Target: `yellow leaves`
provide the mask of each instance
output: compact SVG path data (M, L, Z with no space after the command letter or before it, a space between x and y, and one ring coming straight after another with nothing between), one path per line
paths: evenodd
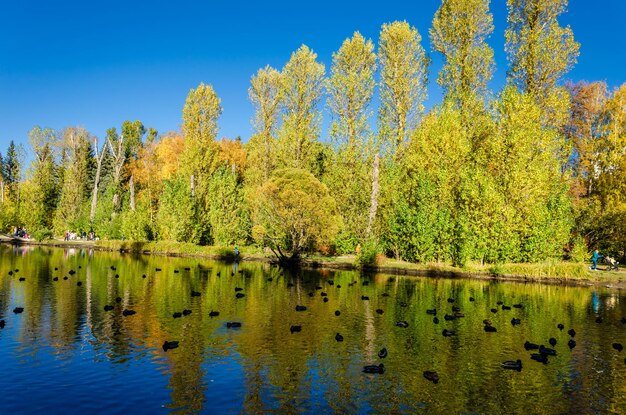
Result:
M231 140L223 138L220 143L219 161L225 163L229 166L234 167L239 175L241 176L246 168L246 152L239 138L235 140Z

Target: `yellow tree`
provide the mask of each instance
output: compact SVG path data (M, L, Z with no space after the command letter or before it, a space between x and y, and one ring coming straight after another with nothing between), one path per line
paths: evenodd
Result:
M560 26L557 17L566 11L568 0L507 0L508 10L508 26L505 32L506 43L505 47L510 65L508 74L510 83L516 86L522 91L532 95L543 111L543 124L559 128L567 121L568 103L566 90L558 87L560 79L575 65L579 52L579 44L574 40L573 33L569 26L565 27Z
M486 40L493 31L493 19L489 9L490 0L443 0L441 6L436 12L430 32L431 43L433 50L442 54L445 60L437 81L443 87L447 97L453 101L462 112L471 114L477 100L482 101L487 93L487 84L492 76L494 68L494 56L493 49L487 44Z
M256 75L252 77L248 95L255 108L255 114L253 119L254 133L248 145L250 161L250 170L248 174L249 180L253 186L261 184L268 179L275 165L276 139L275 135L279 124L280 106L282 99L282 91L281 87L282 79L280 72L268 65L258 71Z
M298 50L294 52L282 71L282 81L281 88L283 100L283 108L282 125L278 135L279 141L280 155L278 159L282 166L302 168L311 170L315 161L317 144L320 132L321 112L318 105L323 95L325 66L317 61L317 55L304 44Z
M424 108L423 103L427 96L427 73L429 61L421 44L421 37L416 28L411 26L405 21L401 22L397 21L382 26L379 42L380 86L379 133L382 143L390 147L391 154L396 154L402 150L402 146L407 142L411 134L416 127L420 115Z

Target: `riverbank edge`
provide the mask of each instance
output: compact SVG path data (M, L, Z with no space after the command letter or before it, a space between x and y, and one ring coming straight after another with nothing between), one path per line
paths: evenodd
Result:
M302 267L306 269L320 269L354 271L435 278L440 277L455 279L474 279L479 280L546 284L555 285L588 286L600 286L622 290L626 290L626 273L622 272L588 271L586 264L558 263L549 265L553 268L565 273L559 277L544 275L526 275L522 273L506 273L507 266L516 267L535 264L505 264L484 269L463 269L444 264L418 264L392 260L386 261L391 263L368 267L361 267L355 264L355 256L341 256L339 257L311 257L303 259ZM175 257L194 257L218 260L233 260L231 248L219 247L207 247L184 243L161 243L166 249L157 250L150 248L160 243L129 241L69 241L55 240L37 241L0 235L0 243L82 249L87 248L102 251L117 252L129 254L156 255ZM254 247L241 247L241 259L246 261L269 262L273 259ZM575 270L577 274L583 273L583 276L573 274L569 275L566 266Z

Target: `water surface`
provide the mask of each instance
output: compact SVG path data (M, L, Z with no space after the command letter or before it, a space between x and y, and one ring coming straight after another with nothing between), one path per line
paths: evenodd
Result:
M126 255L75 249L0 246L0 318L7 324L0 332L0 414L47 413L245 413L249 414L352 413L626 413L626 351L619 352L611 346L616 342L626 345L626 294L610 289L362 274L357 272L304 271L294 274L261 263L243 262L237 265L200 259ZM548 339L556 338L556 354L545 364L533 361L524 347L525 340L549 346ZM384 363L384 374L363 374L364 365ZM503 360L522 360L521 372L500 368ZM455 305L466 316L447 322L444 317ZM436 385L422 377L425 370L437 371L441 380ZM162 346L165 341L179 341L179 347L165 352ZM482 320L490 319L497 332L485 333ZM575 328L576 346L570 351L568 329ZM438 325L425 310L437 308ZM192 313L175 319L172 314L187 309ZM241 328L226 328L226 322L242 322ZM389 350L386 359L377 357L381 348ZM522 304L522 308L502 309L502 305ZM456 331L454 336L443 337L443 329ZM295 312L296 304L308 307L306 311ZM235 288L242 288L243 298L236 298ZM397 321L407 321L407 328L396 327ZM521 325L510 324L513 317L521 319ZM341 343L334 339L338 332L345 338ZM298 325L303 330L292 333L290 327ZM24 307L24 312L16 315L13 308ZM218 311L220 316L210 317L210 311ZM124 317L123 310L137 312Z

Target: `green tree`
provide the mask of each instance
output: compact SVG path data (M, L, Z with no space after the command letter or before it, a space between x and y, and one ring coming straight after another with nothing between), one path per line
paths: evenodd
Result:
M339 228L341 219L336 212L335 201L330 195L327 187L323 184L310 173L302 169L282 169L274 172L273 176L260 188L254 211L254 221L253 236L271 249L282 262L298 262L302 254L309 250L331 242Z
M510 65L508 76L511 84L534 97L542 110L544 119L543 124L560 128L566 121L568 112L567 93L564 89L559 87L559 80L576 64L580 45L574 40L573 33L569 26L565 27L560 26L557 19L566 9L569 0L507 0L508 10L508 26L505 32L506 43L505 47Z
M487 84L492 76L494 68L494 55L493 50L486 41L493 31L493 19L489 9L490 0L443 0L441 6L436 12L430 32L430 36L433 50L442 54L445 60L437 81L443 88L448 98L453 100L461 111L469 113L470 118L478 103L482 102L487 94Z
M209 184L212 175L219 165L219 146L216 141L218 130L218 119L222 112L221 101L211 85L200 84L196 89L190 90L183 109L183 121L182 128L186 143L186 148L182 158L183 167L180 172L190 180L190 191L193 198L196 226L190 240L201 243L206 244L211 242L211 230L210 221L206 214L210 210L211 196L209 189Z
M396 22L383 25L380 35L378 56L380 65L380 101L378 126L381 142L387 146L392 155L400 154L402 149L415 129L420 115L424 109L423 103L427 96L427 77L429 61L421 44L421 37L416 28L409 25L406 21Z
M33 231L46 229L51 231L60 192L55 155L53 149L57 142L56 132L50 128L43 129L37 126L32 129L29 133L29 139L32 148L35 154L35 158L33 161L32 188L28 195L28 197L32 203L31 208L28 209L30 213L26 225Z
M253 120L254 133L250 139L248 146L248 153L250 161L250 167L247 174L247 180L253 188L268 180L276 164L276 133L278 129L282 98L282 76L280 72L269 66L259 70L256 75L252 77L248 95L255 108L255 114Z
M373 150L372 135L368 121L371 114L370 106L375 87L374 74L376 67L376 56L373 51L374 46L370 39L366 41L360 33L356 32L351 39L346 39L339 50L333 54L333 63L331 69L331 77L328 84L329 99L328 104L333 117L331 132L336 151L331 153L330 168L324 176L324 180L337 204L344 225L337 237L336 243L339 252L353 252L357 244L365 238L370 201L371 173L370 169Z
M282 83L281 87L283 102L282 124L278 134L279 146L279 166L301 168L311 170L319 153L318 138L320 133L321 113L318 105L323 95L325 66L317 61L317 55L304 44L298 50L294 52L282 71Z

